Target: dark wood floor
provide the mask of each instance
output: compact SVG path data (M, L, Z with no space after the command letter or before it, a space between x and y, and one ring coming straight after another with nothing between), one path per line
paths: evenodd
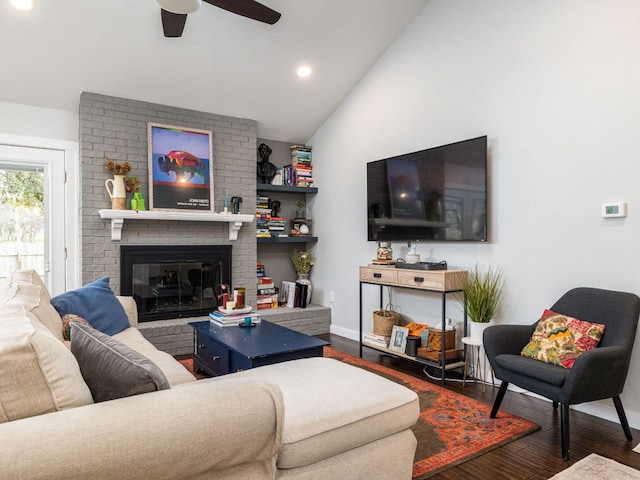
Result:
M522 480L538 480L547 479L593 452L640 470L640 455L632 450L640 441L640 430L632 429L633 441L627 441L619 424L607 421L572 409L570 419L571 443L571 461L564 461L561 456L559 411L554 411L551 403L528 395L508 391L500 409L540 424L540 430L434 476L436 480L468 479L495 480L505 479ZM372 349L364 348L363 357L371 362L380 363L416 376L427 381L431 381L422 371L422 366L408 361L380 355ZM483 394L480 384L467 383L464 389L460 383L447 382L447 388L492 406L497 389L489 386ZM335 335L328 334L319 336L330 342L332 348L354 355L358 355L358 343Z

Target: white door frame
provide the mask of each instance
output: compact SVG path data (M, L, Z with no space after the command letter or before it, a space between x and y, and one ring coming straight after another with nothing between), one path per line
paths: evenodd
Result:
M47 272L50 283L50 292L53 296L78 286L80 275L78 217L79 207L78 194L79 148L76 142L0 134L0 160L6 160L27 163L37 163L45 166L48 182L45 186L45 193L51 204L45 214L46 228L50 254Z

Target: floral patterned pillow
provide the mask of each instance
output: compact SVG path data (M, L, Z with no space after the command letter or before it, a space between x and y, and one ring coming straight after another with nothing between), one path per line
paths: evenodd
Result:
M74 322L90 326L89 322L85 320L85 319L78 315L72 314L66 314L62 316L63 330L63 341L71 341L71 329L70 324Z
M604 333L605 325L590 323L556 313L550 310L545 310L537 325L530 341L522 350L520 355L567 368L571 368L578 357L586 351L597 347Z

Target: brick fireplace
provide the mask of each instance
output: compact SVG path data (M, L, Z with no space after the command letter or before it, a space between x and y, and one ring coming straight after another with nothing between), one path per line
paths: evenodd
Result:
M237 241L230 241L228 223L161 220L129 220L123 225L121 241L111 240L110 220L100 219L98 209L110 208L110 201L103 182L110 176L105 169L105 156L115 160L129 162L132 167L129 175L138 177L144 198L148 198L148 177L147 126L149 122L213 131L213 170L214 210L221 211L225 194L243 197L241 213L255 213L257 121L184 109L134 100L83 92L80 97L79 123L80 129L81 215L81 274L82 284L109 275L111 287L119 294L121 290L120 256L121 246L157 246L223 245L232 246L231 263L234 285L247 286L247 303L255 302L255 268L257 256L255 236L255 223L245 223L239 232ZM139 324L142 332L159 347L173 354L191 353L193 346L192 331L186 324L189 319L177 318Z

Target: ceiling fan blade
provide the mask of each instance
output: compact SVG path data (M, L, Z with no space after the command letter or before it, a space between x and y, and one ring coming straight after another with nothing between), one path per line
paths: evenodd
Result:
M268 24L274 24L280 19L281 15L280 13L253 0L203 0L205 2L233 13Z
M162 22L163 26L164 36L170 38L181 37L186 23L187 15L185 14L179 14L173 13L163 9L161 9L161 14Z

